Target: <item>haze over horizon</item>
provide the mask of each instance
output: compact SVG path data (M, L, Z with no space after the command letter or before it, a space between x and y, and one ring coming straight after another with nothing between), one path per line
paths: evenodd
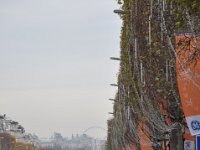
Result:
M54 131L62 133L65 136L69 136L73 133L81 134L83 131L92 126L99 126L107 129L106 121L109 117L113 117L107 113L112 111L112 103L107 100L115 96L116 88L108 86L111 83L116 83L119 62L110 61L109 57L114 56L119 57L120 30L121 22L118 15L113 14L113 10L119 7L115 0L104 0L98 1L90 0L80 1L58 0L44 0L40 1L26 0L0 0L0 16L1 20L0 27L0 84L0 114L5 114L13 120L17 121L24 127L27 132L34 133L41 137L50 137ZM91 131L87 134L94 136L99 136L103 137L107 135L101 131Z

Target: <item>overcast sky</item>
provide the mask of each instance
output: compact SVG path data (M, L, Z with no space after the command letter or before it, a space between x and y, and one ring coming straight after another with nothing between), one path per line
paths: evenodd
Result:
M112 105L107 98L113 98L117 89L108 85L115 82L118 69L118 63L109 60L110 55L119 57L119 39L121 22L119 16L113 13L113 9L119 8L115 0L16 0L0 0L0 113L5 114L12 119L19 122L25 128L27 132L35 133L41 137L49 137L54 131L59 132L66 136L70 136L77 133L81 134L84 130L92 126L99 126L106 128L106 120L111 117L108 113L112 111ZM102 131L92 130L87 133L98 136L107 135Z

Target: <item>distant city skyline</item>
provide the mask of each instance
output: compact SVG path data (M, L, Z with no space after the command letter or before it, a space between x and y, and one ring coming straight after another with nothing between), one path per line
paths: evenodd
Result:
M112 116L107 113L112 111L112 102L108 101L109 98L113 98L117 89L114 87L110 87L110 83L117 83L118 62L110 61L108 57L119 57L119 48L121 21L117 15L113 14L113 10L119 7L115 0L103 0L99 1L89 0L84 1L54 0L44 0L40 1L26 0L8 0L10 1L0 0L0 16L1 20L0 27L0 99L0 114L5 114L13 120L20 122L27 132L34 133L40 137L50 137L53 132L58 132L65 136L69 136L73 133L81 133L88 128L92 126L99 126L107 129L106 120ZM99 130L91 130L88 134L92 136L106 137L106 133Z

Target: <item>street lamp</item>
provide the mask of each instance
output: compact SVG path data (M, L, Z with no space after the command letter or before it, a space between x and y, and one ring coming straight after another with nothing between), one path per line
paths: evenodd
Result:
M120 61L122 59L115 57L110 57L111 60L116 60Z
M116 102L117 100L111 98L108 100Z
M125 11L124 11L120 9L117 9L113 11L114 13L119 14L125 14Z
M114 115L114 113L110 112L108 113Z
M116 84L110 84L110 86L119 86Z

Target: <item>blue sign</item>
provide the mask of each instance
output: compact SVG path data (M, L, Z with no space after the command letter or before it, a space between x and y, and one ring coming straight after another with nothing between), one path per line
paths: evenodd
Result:
M197 135L196 138L196 150L200 150L200 135Z
M193 130L200 130L200 122L196 120L194 120L191 122L191 126Z

